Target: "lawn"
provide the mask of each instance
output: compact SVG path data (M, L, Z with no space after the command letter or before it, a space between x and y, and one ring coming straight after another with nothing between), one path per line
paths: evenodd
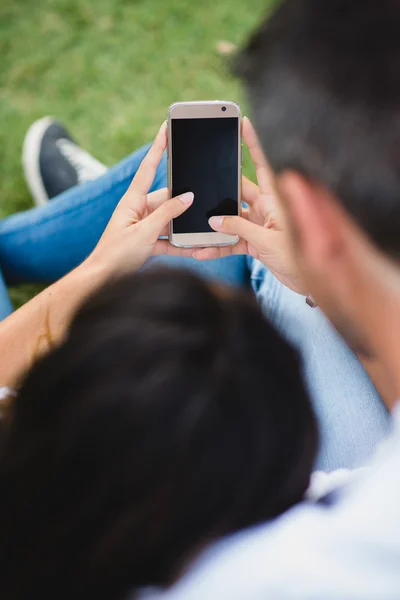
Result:
M32 121L47 114L55 115L68 125L82 145L109 166L153 137L159 125L166 116L167 107L174 101L202 99L234 99L244 104L240 85L230 77L226 57L218 52L217 45L223 40L240 46L271 4L271 0L107 0L1 0L0 15L0 217L29 208L31 201L24 183L20 161L21 146L25 132ZM13 299L18 305L36 289L24 286L22 290L12 290ZM249 169L248 159L244 167Z

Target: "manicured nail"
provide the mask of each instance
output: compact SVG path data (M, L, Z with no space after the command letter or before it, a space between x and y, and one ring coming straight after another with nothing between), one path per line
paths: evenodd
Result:
M192 192L188 192L179 196L180 199L184 205L189 206L191 205L194 199L194 195Z
M220 230L223 224L224 216L219 216L217 217L211 217L209 220L209 225L215 230Z

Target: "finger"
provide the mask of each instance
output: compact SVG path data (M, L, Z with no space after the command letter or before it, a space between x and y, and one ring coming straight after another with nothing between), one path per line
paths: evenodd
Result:
M275 212L271 212L268 216L267 220L265 222L264 227L268 229L273 229L282 230L282 226L277 213Z
M169 199L169 192L167 188L162 188L153 192L147 196L147 205L149 213L153 212L160 206Z
M162 188L148 195L147 200L147 206L150 213L156 210L160 206L166 202L169 198L169 193L167 188ZM169 231L169 223L163 230L160 234L160 236L164 236L168 235ZM244 218L248 218L248 210L243 208L241 211L241 216Z
M148 195L147 196L147 213L150 214L156 210L160 206L169 199L169 192L167 188L162 188ZM167 225L160 234L162 236L168 236L169 228ZM141 220L140 218L136 220ZM143 214L141 218L143 218Z
M259 225L257 225L241 217L233 216L226 216L224 217L213 217L209 219L210 226L216 231L225 233L238 235L252 245L258 248L266 243L265 242L266 232L270 231Z
M128 200L129 204L125 204L125 210L129 210L131 214L131 221L134 222L140 221L145 218L146 215L153 212L166 201L169 199L169 193L167 188L162 188L148 195L132 194ZM161 233L161 235L167 235L167 233Z
M260 194L260 190L258 186L243 175L242 180L242 200L248 204L248 205L252 206L258 201Z
M250 120L244 116L242 129L243 133L243 137L248 148L256 169L257 181L262 194L267 194L271 193L271 184L272 174L264 153L255 130Z
M146 195L153 182L157 169L167 145L167 126L165 121L161 127L151 147L142 162L131 184L129 189L133 188L137 192L142 195Z
M247 242L244 240L239 240L238 243L230 246L222 247L213 247L201 249L197 250L193 252L193 257L197 260L210 260L235 255L243 255L248 253L247 246Z
M189 208L193 202L194 196L192 192L188 192L172 199L166 201L140 223L144 234L151 242L155 242L162 232L172 219L177 217Z
M159 233L160 237L163 236L168 236L169 234L169 222L168 225L164 227L164 229ZM241 212L241 217L247 219L249 218L249 213L248 209L242 209Z

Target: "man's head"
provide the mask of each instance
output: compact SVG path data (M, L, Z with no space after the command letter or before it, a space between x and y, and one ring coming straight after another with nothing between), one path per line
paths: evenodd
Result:
M35 366L24 381L5 428L5 439L0 454L0 514L5 515L0 543L0 597L33 597L37 585L45 598L43 586L49 572L51 597L59 583L58 598L118 598L135 586L171 583L201 547L215 538L276 516L303 498L315 457L318 435L311 404L303 386L297 354L266 321L255 299L246 293L213 286L187 273L172 270L148 271L110 284L87 301L73 321L66 341Z
M275 176L275 184L295 247L297 260L306 285L335 323L359 349L370 344L356 313L357 292L366 291L365 282L383 272L381 266L400 259L400 0L286 0L253 38L238 62L238 71L246 81L260 137Z

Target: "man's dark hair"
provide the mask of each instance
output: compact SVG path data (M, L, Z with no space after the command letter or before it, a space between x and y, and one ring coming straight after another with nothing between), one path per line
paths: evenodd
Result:
M296 170L311 180L322 183L332 192L369 236L382 250L395 257L400 256L400 0L286 0L281 3L273 15L254 36L246 50L239 57L236 69L246 82L261 141L274 171L278 173L288 169Z
M297 354L266 321L254 298L246 293L213 286L188 273L171 270L149 271L111 283L88 300L74 318L66 341L32 368L24 381L12 410L0 456L0 596L2 600L35 598L116 599L143 585L170 585L196 553L211 540L265 520L272 519L304 498L317 447L317 428L310 402L303 386Z

